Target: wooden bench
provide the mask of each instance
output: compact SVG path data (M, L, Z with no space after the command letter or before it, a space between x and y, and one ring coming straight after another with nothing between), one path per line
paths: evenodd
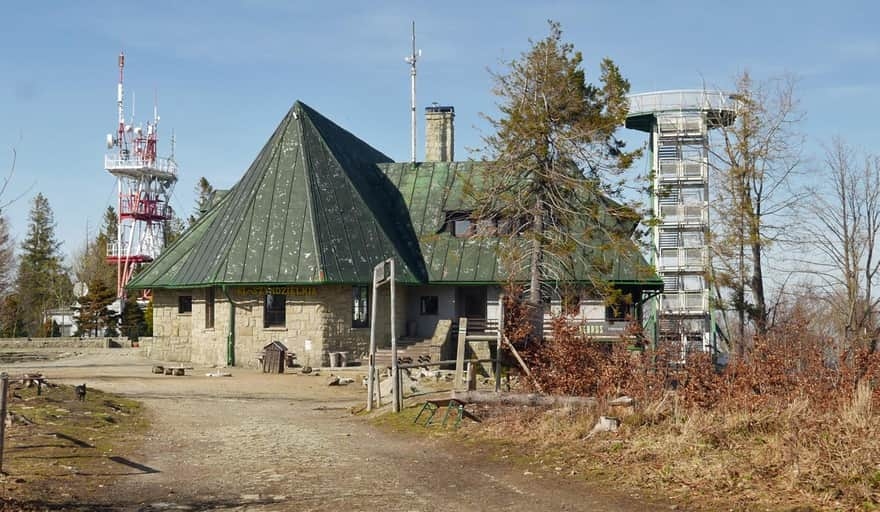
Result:
M436 412L442 407L446 407L446 411L443 418L442 425L446 426L449 416L451 410L456 410L457 416L454 427L458 427L465 413L464 408L466 403L460 400L453 398L447 398L443 399L430 399L425 402L413 422L417 425L421 416L426 410L430 413L425 423L426 427L430 425Z

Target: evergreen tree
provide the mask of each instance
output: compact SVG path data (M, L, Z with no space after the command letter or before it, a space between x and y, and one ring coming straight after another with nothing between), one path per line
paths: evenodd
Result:
M607 297L616 291L601 279L604 271L595 261L579 262L583 255L607 252L615 242L628 243L631 235L615 219L629 225L638 219L633 209L601 198L608 196L620 198L622 186L621 174L630 167L641 151L627 152L616 135L627 117L629 85L614 62L606 58L601 61L598 83L589 83L582 67L583 55L563 40L560 24L550 21L550 33L515 60L508 62L506 73L493 74L500 118L487 117L496 132L484 138L484 155L486 170L478 184L466 181L465 190L474 198L476 226L490 224L491 236L504 235L503 251L510 276L528 276L528 302L538 310L541 303L541 288L571 277L574 268L579 266L596 269L590 277L594 288Z
M72 284L66 270L63 266L60 251L61 243L56 240L54 231L55 227L54 215L47 199L40 193L34 198L31 210L27 234L21 246L21 254L16 285L22 308L22 318L28 332L40 336L47 336L49 332L43 320L47 311L51 308L69 305L72 299Z
M190 216L187 223L190 227L195 224L202 215L210 208L215 189L205 177L201 177L196 185L195 190L197 196L196 203L193 212Z
M24 322L22 307L17 294L12 292L4 298L0 304L0 334L4 337L21 337L29 335Z
M109 242L116 240L117 232L117 222L115 209L111 205L104 213L104 223L101 229L93 240L87 240L86 246L75 255L74 266L74 273L78 282L89 283L97 277L108 287L112 289L116 288L117 269L115 264L107 263L107 249Z
M100 278L96 277L88 284L89 288L87 295L78 298L79 306L79 317L77 321L80 335L87 335L98 336L108 330L114 331L118 314L108 308L116 298L115 290L106 286ZM116 334L108 334L112 337Z
M144 311L133 297L129 297L125 303L121 320L121 334L128 337L132 340L138 340L139 337L147 334L147 325Z
M144 314L145 329L144 336L153 336L153 300L151 296L150 299L145 309Z
M173 244L186 229L186 225L184 221L173 212L172 211L171 218L163 222L163 237L165 246Z

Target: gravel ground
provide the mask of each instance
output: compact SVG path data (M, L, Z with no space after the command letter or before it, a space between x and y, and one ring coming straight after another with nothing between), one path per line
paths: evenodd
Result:
M42 371L51 381L82 384L143 401L153 424L136 456L143 470L124 477L92 501L118 510L170 510L333 511L375 510L392 511L477 510L545 511L558 510L619 511L655 510L669 506L644 503L631 496L617 496L574 479L526 472L522 467L490 457L490 450L455 445L450 440L395 434L351 415L348 408L361 403L365 394L358 384L328 388L325 378L292 374L267 375L244 369L231 369L232 377L205 377L213 369L197 368L184 378L151 374L151 362L141 358L136 349L68 351L59 359L17 357L2 369L12 372Z

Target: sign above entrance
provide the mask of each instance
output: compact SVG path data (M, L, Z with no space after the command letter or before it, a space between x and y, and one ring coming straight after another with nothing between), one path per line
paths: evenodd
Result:
M291 297L312 297L317 295L317 287L289 286L277 286L275 287L243 287L235 288L236 294L242 296L261 296L271 294L282 294Z

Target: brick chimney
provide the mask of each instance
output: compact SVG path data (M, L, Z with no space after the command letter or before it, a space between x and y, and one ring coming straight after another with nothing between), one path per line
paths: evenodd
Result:
M425 161L431 162L444 161L454 161L454 106L440 106L435 103L425 109Z

